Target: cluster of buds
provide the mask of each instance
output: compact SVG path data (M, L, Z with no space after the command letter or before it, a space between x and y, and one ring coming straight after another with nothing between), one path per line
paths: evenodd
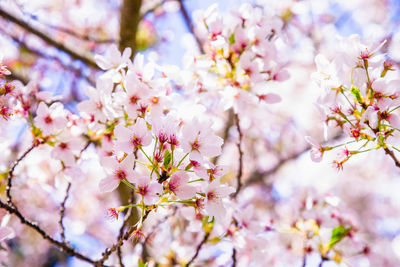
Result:
M341 49L333 62L329 62L323 55L317 55L316 60L318 72L313 75L320 87L325 90L325 94L319 98L318 105L326 117L326 124L338 127L352 140L334 147L323 147L311 141L314 153L313 160L320 159L324 151L337 147L362 142L355 150L349 150L346 146L339 160L334 160L334 165L340 169L347 160L354 155L376 149L382 148L386 150L390 148L398 150L391 142L390 137L395 136L400 129L400 121L396 111L399 107L400 101L399 95L400 83L398 72L394 70L393 64L378 52L385 42L373 49L361 43L358 36L352 36L348 39L343 39L340 44ZM320 151L319 156L315 158L315 151Z

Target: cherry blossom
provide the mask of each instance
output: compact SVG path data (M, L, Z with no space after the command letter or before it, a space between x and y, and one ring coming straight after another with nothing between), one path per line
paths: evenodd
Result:
M140 194L145 205L149 205L153 204L159 199L159 195L162 193L163 189L162 185L155 181L150 181L149 177L143 176L139 177L135 179L135 184L137 187L137 193Z
M62 104L57 102L49 106L47 106L44 102L40 102L36 112L36 116L34 120L35 126L41 129L44 135L48 135L53 134L59 131L65 127L67 123L67 119L65 117L66 114Z
M189 180L189 177L187 173L182 171L178 171L180 172L176 172L172 175L168 184L168 189L175 194L178 198L183 200L185 199L189 199L195 196L196 190L196 188L188 184Z
M205 209L208 215L216 217L217 220L223 220L225 212L225 207L223 203L223 199L227 197L236 190L232 187L220 184L220 180L216 179L207 186L205 190L205 204L204 202Z
M116 127L114 131L114 135L116 136L117 140L116 148L128 154L133 152L134 150L150 144L152 140L151 133L147 127L146 121L142 118L138 118L135 124L131 127L127 128L120 124Z
M221 153L221 147L223 140L219 137L215 135L211 130L211 122L200 122L196 119L189 124L184 125L182 129L182 140L181 144L183 149L185 153L190 153L190 158L196 160L201 160L202 157L215 157Z
M133 183L135 182L135 178L137 175L133 170L134 155L132 154L121 161L118 160L114 157L107 157L102 159L102 165L107 172L108 176L100 181L99 186L100 191L105 192L110 192L116 189L121 181L127 181Z

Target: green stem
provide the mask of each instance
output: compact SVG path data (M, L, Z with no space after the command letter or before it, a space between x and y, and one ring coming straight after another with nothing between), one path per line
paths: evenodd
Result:
M352 104L346 95L342 92L341 91L342 94L348 102L351 107L354 106Z
M184 156L179 162L177 166L178 168L180 166L183 161L189 154L190 153L185 154Z
M139 148L141 151L146 157L153 166L153 163L149 156L147 155L141 146Z
M391 113L397 109L400 108L400 106L398 106L394 108L387 113Z
M134 190L136 190L136 188L125 179L121 181L123 182L123 183L129 187Z
M190 181L187 183L192 183L200 181L206 181L202 178L196 180Z
M346 142L345 143L330 147L329 148L333 149L338 147L346 145L351 143L358 142L354 140Z
M400 152L400 150L392 145L391 146L391 147L399 152Z

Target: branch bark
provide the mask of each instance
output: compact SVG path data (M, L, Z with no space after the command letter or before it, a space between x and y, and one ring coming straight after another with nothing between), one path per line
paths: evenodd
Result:
M194 37L196 41L200 52L203 54L205 53L203 47L203 45L201 41L195 33L194 30L194 28L192 20L183 2L183 0L178 0L180 7L180 9L186 25L189 31Z
M137 49L136 40L136 34L139 23L141 18L140 9L142 2L141 0L124 0L121 8L120 27L120 31L119 50L122 52L125 48L129 47L132 49L132 53L131 57L133 58L135 53Z
M53 238L47 233L37 225L37 223L31 221L24 217L16 207L13 207L7 204L0 200L0 208L7 210L10 214L14 214L17 218L18 217L21 223L26 225L31 228L39 234L45 239L49 241L49 242L57 247L62 251L68 254L69 255L77 258L92 264L95 264L95 261L84 255L76 251L72 248L67 245L66 243L58 241Z
M17 25L21 27L28 32L34 34L48 44L54 47L67 53L73 58L81 61L89 66L94 68L100 70L100 69L92 58L88 56L79 53L71 48L68 47L62 43L52 38L47 34L37 29L20 19L5 10L0 7L0 16L7 20L12 22Z

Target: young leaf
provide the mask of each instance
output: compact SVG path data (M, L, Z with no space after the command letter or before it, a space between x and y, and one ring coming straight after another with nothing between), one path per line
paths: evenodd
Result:
M332 232L331 239L329 243L329 247L332 248L335 244L339 242L348 234L351 229L350 227L346 228L340 225L333 229Z
M359 103L362 103L362 99L361 97L360 90L357 88L353 86L351 88L351 92L356 98Z
M148 263L143 263L139 258L138 260L138 267L147 267Z
M163 164L164 168L167 169L169 168L169 165L171 161L171 155L169 151L170 150L166 150L164 155L164 159Z

